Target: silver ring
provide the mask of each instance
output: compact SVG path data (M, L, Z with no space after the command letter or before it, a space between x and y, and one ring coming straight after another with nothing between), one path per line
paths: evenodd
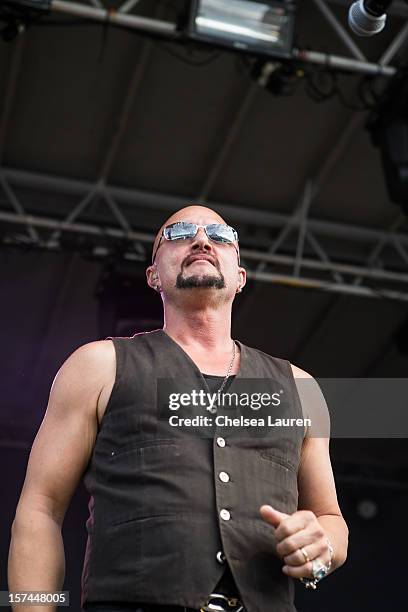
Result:
M315 579L320 580L326 576L328 572L327 568L324 564L319 558L316 558L312 560L312 570L313 578Z

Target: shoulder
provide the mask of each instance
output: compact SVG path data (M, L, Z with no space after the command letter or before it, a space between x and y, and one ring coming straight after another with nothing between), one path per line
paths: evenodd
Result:
M58 402L61 398L65 398L67 403L71 406L77 406L83 411L95 416L95 408L98 422L103 413L116 376L116 354L114 343L110 340L91 341L80 346L71 353L56 374L51 389L51 397L56 398Z
M314 378L311 374L295 365L289 362L291 367L291 368L294 378L307 378L312 379Z
M313 375L306 371L291 363L290 362L290 367L293 374L295 384L299 394L302 401L307 398L310 401L312 397L314 402L316 398L316 394L323 395L318 381Z
M290 363L293 374L297 391L301 404L304 417L310 418L311 424L308 426L305 441L311 439L324 439L328 440L330 435L330 415L326 401L318 380L308 372Z
M113 342L110 340L100 340L87 343L80 346L71 353L63 365L74 365L78 367L86 367L88 371L89 369L95 369L96 372L101 366L108 365L115 360L115 351Z
M75 384L75 388L82 388L99 392L100 390L114 370L116 362L114 344L109 340L99 340L90 342L80 346L71 353L59 369L54 379L53 387L59 383Z

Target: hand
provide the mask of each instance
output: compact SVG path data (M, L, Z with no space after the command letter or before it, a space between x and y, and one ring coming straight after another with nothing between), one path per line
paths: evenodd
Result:
M268 505L263 505L260 509L261 517L275 528L275 535L277 543L276 552L281 557L285 564L282 568L283 573L294 578L313 578L311 561L318 557L326 565L330 562L330 555L326 534L313 512L308 510L300 510L290 515L278 511ZM307 563L301 549L303 547L309 558Z

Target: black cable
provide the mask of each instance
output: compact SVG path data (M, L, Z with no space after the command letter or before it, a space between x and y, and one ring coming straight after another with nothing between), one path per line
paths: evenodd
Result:
M106 18L102 24L102 31L101 44L98 59L98 63L102 63L104 55L105 50L107 45L108 36L109 32L109 26L111 25L109 21L109 7L107 7L107 11Z
M311 99L318 103L325 102L336 95L336 86L333 73L324 68L324 69L319 68L311 69L309 68L304 71L305 81L305 90ZM326 85L322 79L321 78L326 78Z
M379 102L381 98L381 94L375 90L375 85L378 80L377 76L372 77L370 76L365 76L359 81L358 88L359 94L361 98L370 108L374 108Z
M370 110L377 104L378 96L374 89L373 83L378 77L365 76L358 82L357 92L360 104L357 104L347 99L339 83L339 73L326 68L311 70L309 69L305 71L306 84L305 89L307 95L316 102L324 102L336 96L345 108L358 112L364 112ZM322 76L328 79L327 84L322 81Z

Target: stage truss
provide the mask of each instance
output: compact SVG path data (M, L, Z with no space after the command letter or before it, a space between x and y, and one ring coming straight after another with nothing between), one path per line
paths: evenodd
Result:
M245 229L241 243L241 255L250 278L260 282L280 283L346 294L408 301L408 234L401 231L405 218L401 212L389 227L384 230L316 219L310 214L311 205L349 145L354 134L366 120L366 113L352 113L348 126L342 130L315 176L307 180L293 208L293 213L288 215L212 201L211 190L227 158L232 152L235 137L261 85L252 81L225 139L204 180L200 193L191 195L188 201L204 203L215 208L231 222L243 225ZM64 237L81 236L81 249L88 242L88 251L96 257L112 256L112 244L120 248L122 258L148 262L153 233L141 231L132 215L132 221L123 209L173 211L185 205L186 199L173 194L163 194L123 188L110 184L109 175L125 131L135 95L146 66L152 42L147 40L132 75L114 135L106 152L99 176L94 183L68 178L30 172L0 165L0 236L4 245L55 250L64 248ZM349 2L313 0L330 26L342 41L350 54L344 57L308 51L294 50L294 56L306 62L319 63L363 74L379 74L391 78L397 70L391 63L408 39L408 6L402 2L394 2L391 12L405 20L398 34L376 63L368 62L344 26L335 16L329 5L336 3L348 7ZM181 37L175 23L143 17L136 15L138 0L128 0L117 10L107 10L101 0L91 0L87 3L52 0L52 11L122 25L173 40ZM25 38L21 35L15 44L0 124L0 164L2 160L9 118L18 79ZM46 216L36 213L28 198L19 197L20 189L29 190L34 194L59 193L75 198L76 202L69 214L62 217L56 213ZM105 203L116 221L111 225L79 220L96 198ZM265 228L270 228L273 237L265 248L255 248L250 236ZM330 238L343 245L342 255L330 245ZM354 248L356 244L363 244L368 255Z

